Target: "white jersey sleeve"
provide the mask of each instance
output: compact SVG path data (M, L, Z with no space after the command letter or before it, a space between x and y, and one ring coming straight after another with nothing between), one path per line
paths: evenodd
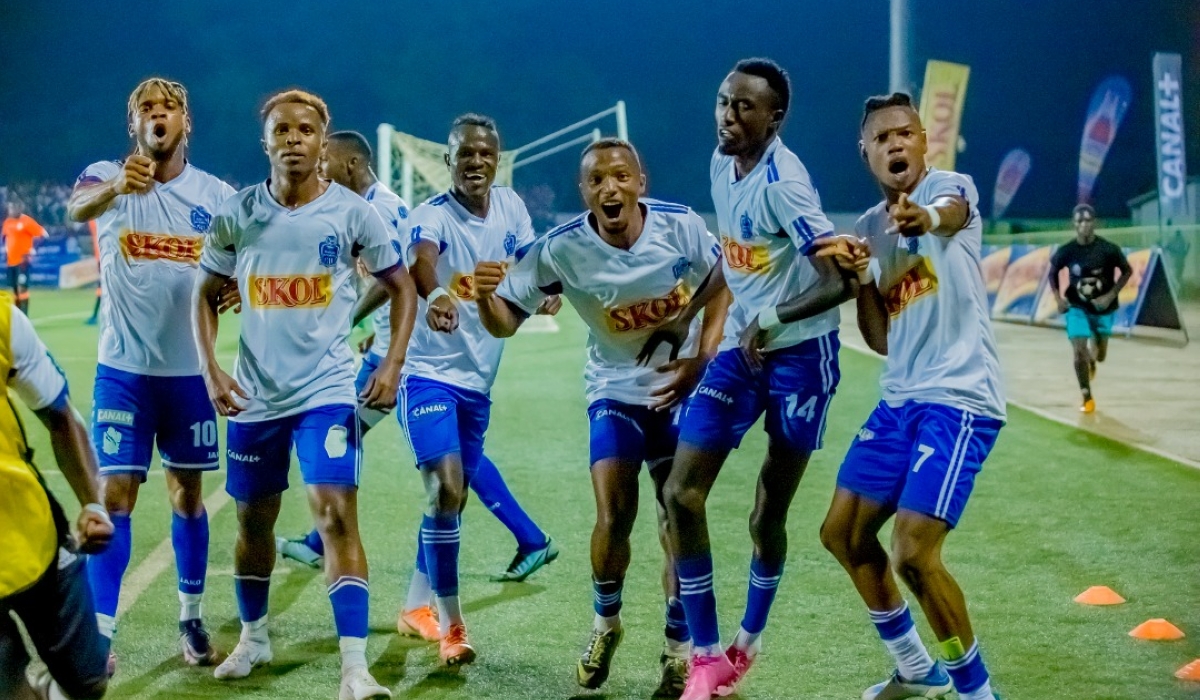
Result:
M375 209L388 227L389 234L393 235L394 247L403 258L402 252L409 239L409 229L410 211L406 202L380 182L375 182L364 197ZM372 314L371 323L375 338L369 352L380 358L385 357L390 348L391 325L390 320L390 303L386 303Z
M516 306L528 315L534 314L544 299L551 294L562 293L562 284L554 270L553 261L547 253L546 237L533 243L519 262L510 267L507 274L497 290L496 294Z
M34 330L28 318L19 310L15 308L11 310L10 343L13 359L13 364L8 382L25 404L32 410L37 411L56 403L67 394L67 383L65 377Z
M792 179L775 182L766 186L765 193L768 213L780 231L784 231L802 254L807 255L811 248L813 241L823 236L830 235L834 232L834 226L821 209L820 201L816 191L807 179Z
M382 275L401 264L399 252L400 245L396 238L395 229L390 230L374 207L355 209L351 218L353 246L368 271L375 275Z
M116 161L101 161L89 165L79 176L76 184L85 186L98 184L106 182L116 176L122 170L122 165Z
M200 259L200 267L208 272L227 278L235 275L237 259L237 211L245 198L229 198L216 214L206 239Z

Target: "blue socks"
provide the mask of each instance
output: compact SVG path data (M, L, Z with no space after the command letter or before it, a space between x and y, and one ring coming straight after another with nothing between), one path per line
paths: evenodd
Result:
M612 581L593 581L594 612L600 617L609 618L616 616L620 613L622 606L622 592L623 586L622 582Z
M460 543L460 517L456 514L447 516L423 516L421 538L432 590L437 597L457 596L459 584L458 579L458 562Z
M666 604L665 627L664 632L667 639L677 642L688 642L691 638L683 605L679 598L669 597Z
M332 607L336 630L339 637L367 638L368 630L369 587L365 579L352 576L341 576L328 586L328 594Z
M317 529L315 528L307 534L303 540L303 543L319 555L323 556L325 555L324 544Z
M774 600L784 567L782 562L770 565L753 556L750 569L746 608L741 626L744 631L752 635L760 635L765 627L769 612Z
M706 553L701 555L677 559L676 567L680 588L680 600L686 612L687 623L692 636L693 648L707 648L716 647L720 644L715 594L713 586L713 565L711 553Z
M520 553L528 553L546 547L547 536L532 520L515 499L494 463L485 456L481 456L476 471L472 477L469 486L478 496L481 502L516 538Z
M956 690L962 700L991 700L994 696L990 686L989 675L980 655L977 641L961 656L954 659L946 659L944 663Z
M235 573L234 578L235 594L239 610L240 620L244 623L249 623L261 620L267 616L268 599L270 583L270 576L240 575Z
M200 594L204 593L209 543L208 515L205 511L198 518L186 518L176 513L172 513L172 540L179 578L178 589L182 594Z
M121 583L131 557L131 515L111 514L110 517L114 527L114 533L109 545L102 553L88 556L87 563L87 573L89 585L93 596L98 623L104 636L111 638L115 627L115 618L118 606Z

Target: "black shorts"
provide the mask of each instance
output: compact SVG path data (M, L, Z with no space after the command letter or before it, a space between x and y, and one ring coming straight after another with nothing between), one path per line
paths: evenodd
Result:
M86 576L83 555L67 553L60 549L59 555L39 581L28 589L0 600L0 698L14 697L25 681L24 676L30 658L12 615L22 621L39 656L47 666L51 675L69 696L75 698L96 698L102 694L107 682L107 659L109 643L99 632Z
M23 262L17 265L8 267L7 270L9 285L14 291L14 293L20 294L28 285L28 263Z

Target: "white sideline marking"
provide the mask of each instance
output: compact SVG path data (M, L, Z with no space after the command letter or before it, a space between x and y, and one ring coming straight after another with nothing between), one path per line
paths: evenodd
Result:
M1179 455L1168 452L1152 446L1118 440L1090 430L1045 410L1007 398L1007 403L1046 419L1073 428L1111 439L1129 447L1196 469L1200 469L1200 463ZM854 340L849 340L844 335L839 338L841 345L862 354L882 360L880 355Z
M80 311L53 315L31 319L32 324L36 327L46 323L59 320L80 319L88 318L92 315L90 311Z
M169 534L142 562L125 576L122 586L117 613L117 618L121 617L135 604L142 593L168 568L174 564L174 553L171 539ZM217 488L204 502L211 523L214 516L232 500L224 488L223 478Z

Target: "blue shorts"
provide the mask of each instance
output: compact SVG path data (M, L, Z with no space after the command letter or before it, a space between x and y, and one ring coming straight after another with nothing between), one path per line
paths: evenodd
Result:
M587 408L590 425L590 463L594 465L603 459L615 459L631 461L640 464L645 461L651 471L673 459L678 439L678 410L656 411L648 407L630 404L608 399L598 399Z
M216 416L201 376L160 377L136 374L98 364L93 394L92 437L102 475L125 473L139 474L142 481L146 479L156 442L164 466L172 469L215 470L220 466Z
M378 363L382 358L372 352L368 352L362 355L361 363L355 381L355 390L356 396L362 394L371 375L378 367ZM391 409L378 409L365 407L360 400L357 411L360 419L368 428L372 428L376 425L386 416L390 414Z
M938 404L909 402L895 408L880 402L852 443L838 474L838 486L891 508L911 510L945 521L953 528L957 525L970 495L975 477L995 443L1003 423L999 420Z
M746 433L765 411L765 430L772 440L781 441L793 450L810 452L822 446L827 410L840 378L838 358L840 343L837 331L768 353L760 370L753 370L739 347L720 352L709 365L702 380L685 407L681 421L679 441L705 450L728 451L737 447Z
M1108 337L1112 335L1115 312L1104 314L1095 314L1079 307L1071 306L1065 315L1068 338L1091 338L1095 336Z
M292 446L296 450L303 482L308 485L335 484L351 487L358 487L361 467L361 434L354 407L346 405L328 405L310 409L294 415L264 421L227 423L227 492L239 502L249 502L281 493L287 489Z
M490 421L491 399L485 394L446 383L412 375L403 375L400 386L398 419L409 440L418 469L432 468L437 460L449 454L459 453L466 479L474 473L483 454L484 437Z

